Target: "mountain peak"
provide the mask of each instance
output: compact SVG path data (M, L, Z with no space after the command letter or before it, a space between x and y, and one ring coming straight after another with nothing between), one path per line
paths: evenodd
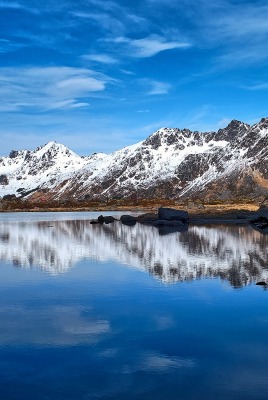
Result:
M74 156L79 157L79 156L67 147L64 145L55 141L51 141L40 147L36 148L36 149L33 153L39 156L43 156L46 154L48 154L54 157L59 155L68 156Z
M238 120L234 119L230 121L230 122L225 129L237 129L241 127L242 126L246 125L246 124Z
M258 124L260 127L264 128L268 128L268 117L264 118L262 118Z

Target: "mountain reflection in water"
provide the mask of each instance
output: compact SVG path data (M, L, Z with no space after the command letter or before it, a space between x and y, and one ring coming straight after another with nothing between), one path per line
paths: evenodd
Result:
M190 226L188 232L176 232L163 236L156 228L139 224L130 227L117 222L107 225L91 225L89 221L81 220L66 221L18 222L14 223L0 222L0 260L12 262L15 267L28 267L37 266L46 272L56 274L65 272L82 259L88 258L101 262L116 261L122 264L148 272L165 283L171 283L211 277L219 277L228 281L233 287L240 287L259 280L268 280L267 264L268 260L267 249L268 237L246 226Z

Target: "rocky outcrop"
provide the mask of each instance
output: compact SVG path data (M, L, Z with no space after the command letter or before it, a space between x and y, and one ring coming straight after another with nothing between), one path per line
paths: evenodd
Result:
M106 216L100 215L98 218L98 223L104 224L102 223L108 224L114 222L116 219L112 216Z
M158 220L175 221L180 221L184 223L188 222L189 220L189 215L187 211L185 211L169 208L164 207L160 207L158 210Z
M127 225L135 225L137 221L135 217L130 215L122 215L120 218L121 223Z
M252 214L249 220L250 224L257 229L264 233L268 234L268 208L266 207L262 207L256 212Z

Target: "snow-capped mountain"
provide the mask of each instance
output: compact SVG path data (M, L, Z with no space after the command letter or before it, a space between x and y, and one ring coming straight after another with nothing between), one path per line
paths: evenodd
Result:
M238 198L258 198L268 196L268 117L253 126L234 120L227 127L216 132L193 132L187 129L162 128L140 143L126 147L111 154L94 154L88 157L81 157L57 142L51 142L33 151L12 151L8 157L0 158L0 195L14 194L18 197L36 195L41 193L49 198L99 199L116 198L126 198L134 194L141 198L202 198L207 200L216 199L224 200Z

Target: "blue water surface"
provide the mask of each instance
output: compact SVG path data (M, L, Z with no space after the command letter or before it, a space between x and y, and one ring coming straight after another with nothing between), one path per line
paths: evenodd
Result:
M263 286L256 286L257 281L267 279L267 237L247 227L224 226L210 227L190 227L188 232L178 232L162 235L154 227L138 226L133 227L123 226L118 222L97 227L89 224L84 214L77 218L50 215L49 225L37 215L24 220L22 215L9 215L10 220L0 219L0 397L6 400L142 399L229 400L268 399L268 293Z

